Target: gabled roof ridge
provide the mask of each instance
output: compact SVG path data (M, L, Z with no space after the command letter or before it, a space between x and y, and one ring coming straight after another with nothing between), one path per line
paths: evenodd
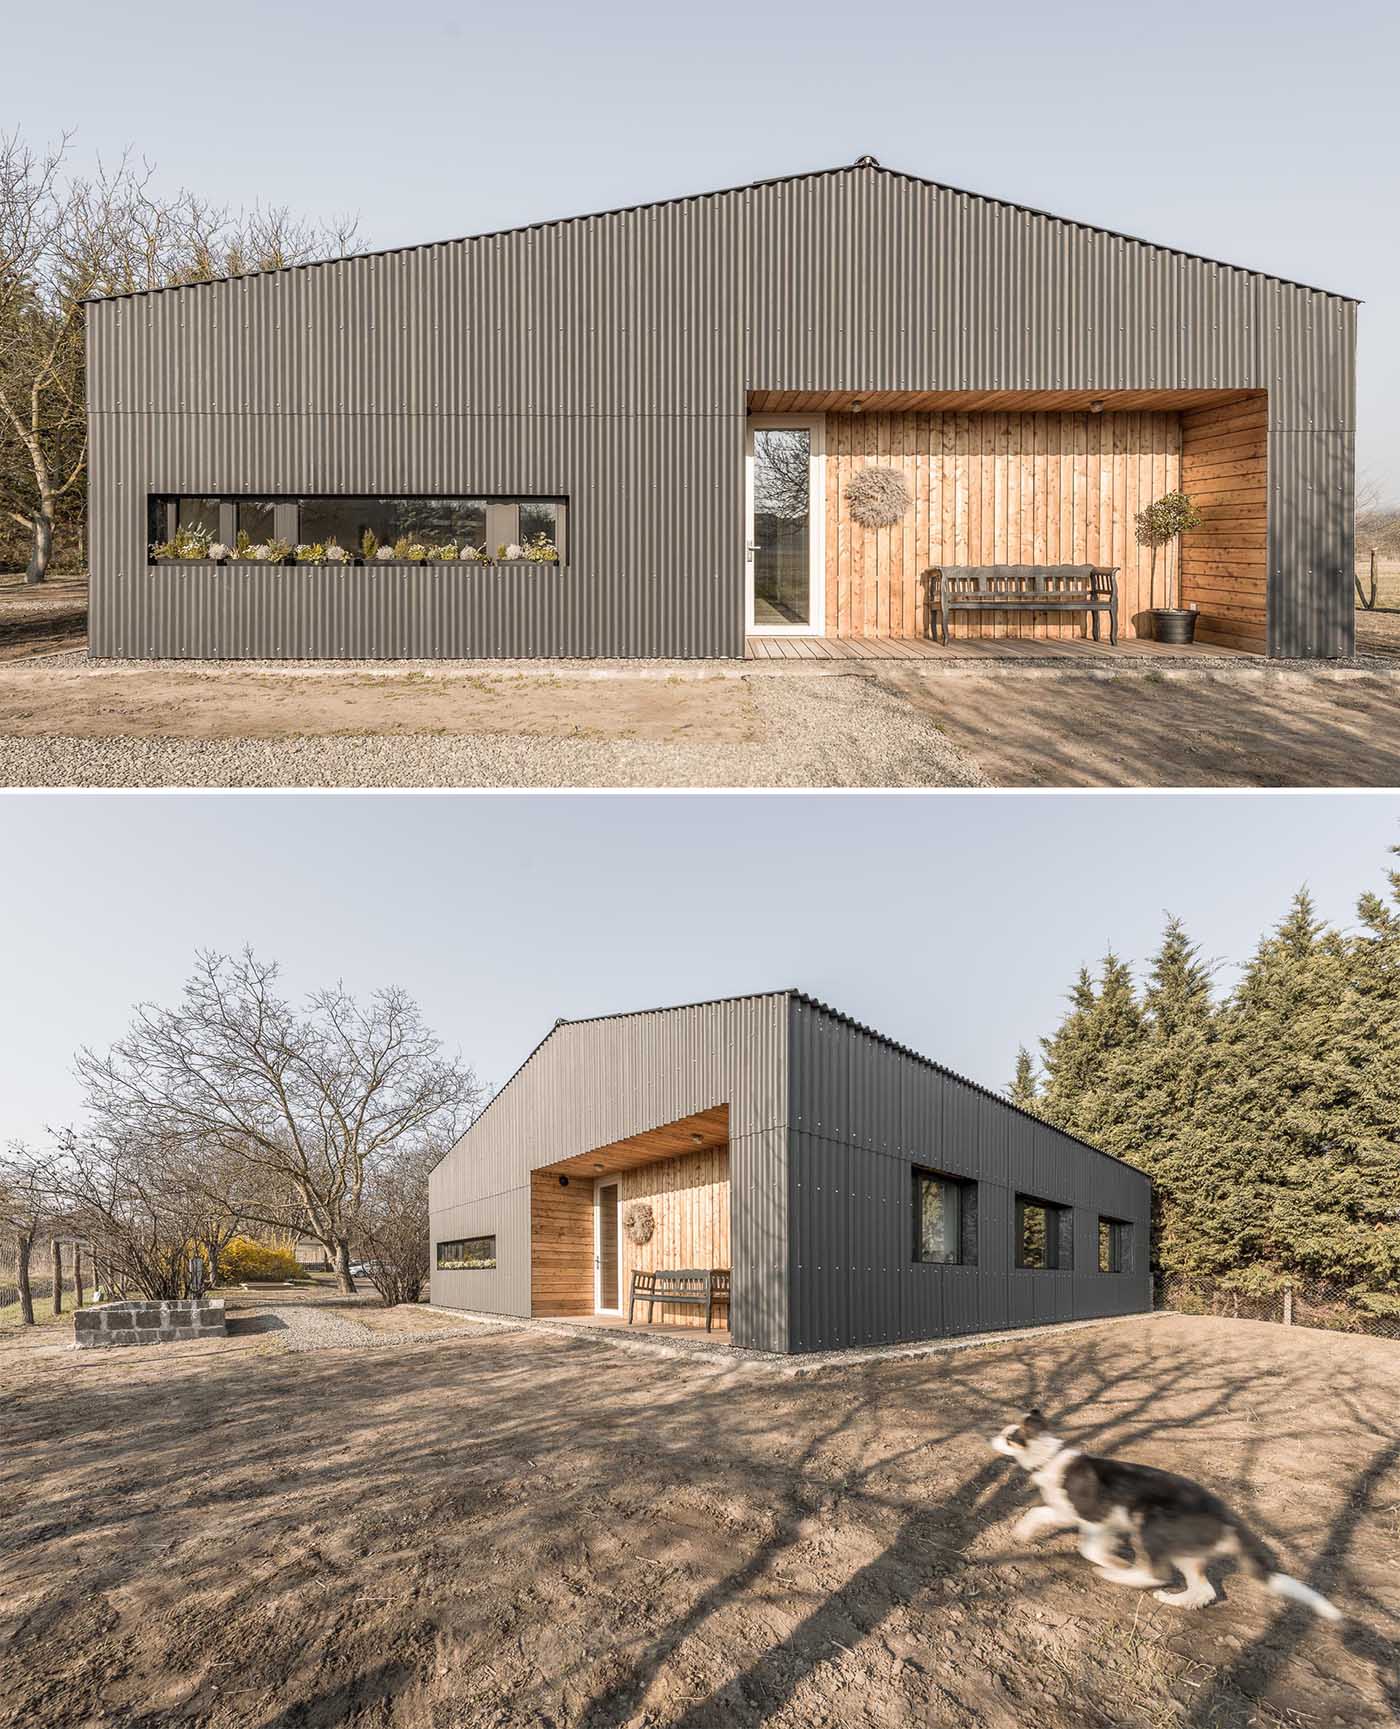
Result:
M448 1152L455 1150L467 1133L478 1124L561 1028L720 1006L728 1003L783 997L805 1005L878 1042L889 1049L921 1064L1092 1152L1137 1171L1140 1167L1091 1143L1015 1103L1004 1094L986 1086L859 1021L797 987L769 991L748 992L690 1002L663 1004L575 1018L559 1017L497 1090Z
M876 173L1005 209L1190 260L1355 304L1360 298L1288 278L1271 271L1233 263L1073 217L1064 216L992 194L980 193L879 164L873 157L862 157L855 163L791 173L701 192L687 193L436 240L368 250L207 279L203 282L170 284L84 298L87 305L211 287L232 282L466 244L668 207L737 195L766 188L857 173Z

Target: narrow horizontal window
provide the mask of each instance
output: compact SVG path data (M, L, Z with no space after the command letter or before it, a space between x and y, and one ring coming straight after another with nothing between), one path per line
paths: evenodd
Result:
M1073 1268L1073 1210L1068 1206L1016 1195L1016 1266L1026 1270L1068 1270Z
M1133 1227L1131 1223L1101 1216L1098 1222L1098 1248L1099 1268L1101 1272L1121 1273L1133 1271Z
M913 1174L914 1260L934 1264L977 1264L977 1186L974 1182L915 1168Z
M496 1268L496 1237L492 1235L469 1239L439 1242L436 1251L436 1265L439 1270L487 1270Z
M568 505L566 499L522 497L319 495L271 498L158 494L149 498L148 535L152 560L344 565L350 564L519 562L557 565L563 562Z

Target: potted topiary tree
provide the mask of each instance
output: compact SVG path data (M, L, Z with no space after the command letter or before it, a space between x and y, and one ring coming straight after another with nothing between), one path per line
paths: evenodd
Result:
M1136 538L1139 544L1150 548L1149 606L1155 640L1170 643L1193 642L1197 615L1194 609L1185 609L1175 603L1179 596L1180 535L1199 526L1202 520L1199 510L1184 492L1172 491L1147 507L1136 516ZM1155 575L1158 549L1164 549L1164 607L1156 606ZM1177 550L1175 584L1171 551L1174 544Z

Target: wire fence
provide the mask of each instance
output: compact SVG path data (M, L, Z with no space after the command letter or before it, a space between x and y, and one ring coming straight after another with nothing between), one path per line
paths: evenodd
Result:
M1382 1312L1397 1299L1378 1298L1374 1307L1344 1286L1324 1281L1299 1281L1290 1286L1264 1293L1249 1292L1208 1278L1158 1274L1155 1280L1155 1306L1185 1314L1247 1319L1400 1340L1400 1313Z

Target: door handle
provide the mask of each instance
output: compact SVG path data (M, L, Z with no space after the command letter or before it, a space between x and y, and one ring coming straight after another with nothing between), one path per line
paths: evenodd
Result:
M747 543L746 551L748 560L752 561L759 549L755 543Z

